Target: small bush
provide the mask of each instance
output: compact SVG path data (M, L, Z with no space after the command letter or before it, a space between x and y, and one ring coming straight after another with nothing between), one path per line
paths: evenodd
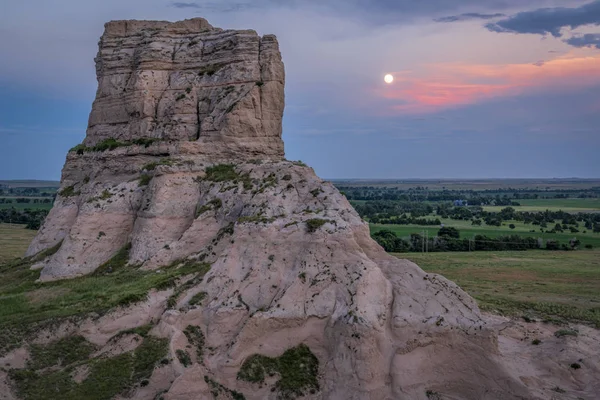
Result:
M232 164L219 164L206 168L206 180L216 182L220 182L237 180L239 178L239 174L235 170L235 166Z
M426 393L427 398L430 400L442 400L442 397L438 394L440 393L431 390L427 390Z
M315 218L316 219L310 219L306 221L305 221L308 233L312 233L316 231L325 224L327 223L331 223L333 221L328 220Z
M259 223L265 224L273 222L275 219L274 217L268 218L261 215L256 215L254 216L245 216L238 218L237 222L241 224L242 223L250 223L261 224Z
M202 359L204 350L205 341L205 337L200 327L192 325L188 325L183 332L187 338L190 344L196 347L196 351L199 362Z
M279 357L273 358L258 354L251 355L242 365L237 376L238 379L255 383L262 383L267 375L279 374L280 378L275 384L274 389L279 392L281 398L293 398L304 395L308 391L314 391L319 390L318 378L319 366L319 361L306 345L301 344L298 346L287 350Z
M190 356L188 352L184 350L178 349L176 351L176 355L178 359L183 366L187 368L188 366L192 364L192 361Z
M303 167L307 167L307 165L303 162L300 160L296 161L292 161L293 164L299 166Z
M120 147L124 147L130 145L128 144L130 143L117 141L116 139L110 138L102 141L97 144L91 148L91 151L100 151L98 152L110 151Z
M178 101L182 100L186 98L186 95L185 94L181 94L177 96L175 100Z
M140 178L139 179L138 183L140 187L143 186L147 186L150 182L152 180L152 176L147 174L142 174Z
M196 305L201 304L203 300L207 297L208 294L207 293L203 291L204 292L200 292L195 295L190 299L188 304L191 305Z
M302 281L304 284L306 281L306 274L305 272L301 272L298 276Z
M571 365L570 363L570 368L574 369L576 370L581 368L581 365L578 363L572 363Z
M558 393L565 393L566 391L561 388L557 386L551 389L551 390Z
M153 327L153 325L151 324L148 324L144 325L129 329L120 332L115 336L121 336L129 334L136 334L142 337L147 337L150 331Z
M532 344L534 345L538 345L541 344L541 340L537 339L533 339L535 340L532 340Z
M161 165L165 165L169 166L173 164L173 161L167 158L166 158L156 162L152 162L147 164L142 167L142 171L146 170L147 171L151 171L155 169L156 169L156 167Z
M264 84L264 82L262 81L257 81L256 84L257 86L262 87Z
M206 204L196 209L195 218L197 218L205 212L210 210L212 209L216 210L222 207L222 200L218 198L217 198L210 201Z
M109 190L105 189L99 197L99 199L104 200L106 200L112 197L113 195Z
M76 196L80 195L80 192L79 191L75 191L74 185L70 185L72 186L68 186L59 191L58 193L61 197L65 197L67 198L72 196Z
M218 64L212 64L214 65L209 65L202 68L198 73L199 76L206 75L211 76L213 75L220 70L223 66L224 65Z
M560 330L559 330L554 333L555 337L560 338L560 337L569 336L578 336L578 332L574 330L568 329L562 329Z

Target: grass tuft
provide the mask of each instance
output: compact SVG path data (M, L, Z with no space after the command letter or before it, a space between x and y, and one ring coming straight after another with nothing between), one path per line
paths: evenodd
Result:
M15 385L19 397L25 400L44 400L50 398L59 398L63 400L108 400L136 386L146 384L158 362L166 356L168 348L168 339L161 339L148 336L136 350L110 358L100 358L88 359L89 353L78 353L71 359L73 366L56 370L44 370L39 368L47 364L32 365L25 369L13 369L8 372ZM89 374L81 384L77 384L70 376L74 371L74 366L88 366ZM65 347L63 351L70 351ZM57 346L53 344L46 347ZM82 347L80 342L77 347Z
M196 347L196 353L199 361L201 362L203 355L204 351L205 339L204 335L200 327L192 325L188 325L183 331L188 340L191 345Z
M327 223L331 223L334 221L324 219L314 218L315 219L310 219L305 221L307 229L308 232L311 233L315 232L325 224Z

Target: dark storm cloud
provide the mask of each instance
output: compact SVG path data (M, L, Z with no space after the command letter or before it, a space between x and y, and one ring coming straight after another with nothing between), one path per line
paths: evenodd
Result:
M597 0L579 7L571 8L560 7L554 8L543 8L532 11L521 12L502 20L492 23L486 24L487 29L494 32L525 33L546 35L550 34L555 37L562 36L560 30L565 27L576 28L581 26L590 24L595 25L600 25L600 0Z
M596 33L592 34L586 34L569 38L565 42L575 47L595 47L600 49L600 33Z
M440 22L444 23L451 22L463 21L477 19L484 19L484 20L502 17L506 14L498 13L491 14L471 13L464 13L459 15L450 16L434 19L435 22Z

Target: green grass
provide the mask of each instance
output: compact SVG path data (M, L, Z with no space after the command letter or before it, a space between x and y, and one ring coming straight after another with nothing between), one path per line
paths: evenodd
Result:
M530 212L550 210L551 211L557 211L561 210L567 212L575 213L580 212L600 212L600 199L596 198L587 198L583 199L575 198L570 198L566 199L538 199L516 200L521 205L512 207L517 211ZM506 206L484 206L484 211L499 212Z
M306 227L308 232L311 233L315 232L325 224L327 223L331 223L334 221L324 219L314 218L315 219L310 219L305 221Z
M161 339L153 337L147 337L137 349L111 358L105 358L101 357L89 359L90 351L96 347L79 337L73 337L45 346L41 346L32 353L32 360L26 369L13 369L9 371L9 375L15 384L19 397L25 400L43 400L51 398L59 398L63 400L77 400L81 399L96 400L108 400L148 379L159 361L166 356L168 348L168 339ZM89 375L79 384L74 381L71 376L76 367L89 367ZM60 369L42 369L49 366L60 366ZM64 353L55 354L58 348ZM68 348L69 343L76 347L78 348Z
M198 361L201 361L204 353L205 337L202 331L198 326L188 325L183 331L188 340L189 343L196 348L197 358L198 356Z
M207 271L206 265L191 262L164 267L159 271L141 271L135 266L126 266L128 248L124 247L95 273L85 277L46 283L35 283L40 273L29 268L35 260L25 259L11 262L0 266L0 338L0 355L8 350L17 346L44 326L69 318L81 319L92 312L102 314L114 308L145 300L150 289L155 288L163 289L173 286L180 277L191 274L202 275Z
M178 359L183 366L187 368L188 366L192 364L192 361L190 356L188 352L184 350L180 349L176 349L176 355Z
M252 355L244 362L239 371L237 377L238 379L254 383L264 383L266 376L278 374L280 378L275 384L274 388L282 398L295 398L303 395L309 392L314 393L319 390L318 378L319 368L319 361L306 344L300 344L299 346L286 350L281 356L274 358L258 354Z
M455 282L476 299L482 309L513 316L532 315L554 320L580 321L593 324L600 328L600 250L588 251L560 252L533 250L521 252L466 252L444 253L409 253L395 254L400 258L406 258L416 263L427 272L438 273Z
M87 341L81 336L70 336L48 345L30 345L30 351L31 359L27 366L31 369L38 370L57 365L65 366L73 363L79 360L88 358L91 353L96 350L96 346Z
M476 235L485 235L491 237L495 237L515 234L526 237L542 238L543 240L552 239L557 240L562 244L568 244L570 239L575 238L581 240L581 249L587 244L592 244L595 248L600 247L600 234L591 232L582 226L579 227L580 232L576 233L565 232L561 233L554 233L540 232L540 225L525 224L517 221L504 221L502 226L499 227L486 225L478 226L471 225L471 221L446 219L439 218L444 226L457 228L460 232L460 238L472 238ZM393 231L397 236L405 238L409 237L411 233L423 234L424 231L428 232L429 237L436 236L441 226L401 225L394 225L370 224L371 234L384 229ZM515 229L509 229L510 223L515 224ZM553 228L554 224L549 224L547 229ZM430 215L426 218L433 218ZM535 232L530 232L530 230L535 230Z
M25 225L11 224L0 223L0 264L23 256L29 245L37 233L37 231L25 229Z
M230 182L230 181L235 183L242 182L245 190L251 189L253 185L252 184L252 180L248 174L240 174L235 170L235 166L232 164L219 164L206 168L205 173L206 173L205 180L213 182Z
M118 148L122 147L126 147L134 145L142 145L148 147L155 142L160 140L155 138L141 138L133 140L134 141L121 142L113 138L109 138L100 142L93 146L89 147L82 144L79 144L69 150L69 152L75 152L80 155L86 152L98 152L111 151Z

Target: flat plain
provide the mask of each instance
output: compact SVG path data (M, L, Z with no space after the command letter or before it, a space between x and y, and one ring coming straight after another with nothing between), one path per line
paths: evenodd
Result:
M38 231L26 229L24 225L10 224L0 223L0 264L11 260L23 256L33 238Z
M581 321L600 327L600 251L555 251L532 250L517 252L456 252L434 253L402 253L395 256L413 261L427 272L439 274L455 282L476 299L481 309L496 313L530 319L541 318L555 322L568 321Z

